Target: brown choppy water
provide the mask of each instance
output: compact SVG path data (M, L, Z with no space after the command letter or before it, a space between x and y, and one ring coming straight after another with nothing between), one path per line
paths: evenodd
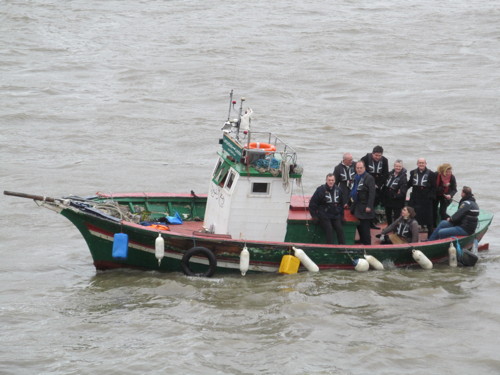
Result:
M401 157L409 170L420 156L426 157L432 170L443 162L452 162L459 185L471 185L481 207L500 213L495 184L500 179L496 159L500 144L500 55L499 8L495 2L466 1L372 2L257 2L105 1L5 1L0 4L0 172L2 189L52 196L132 191L206 192L222 123L227 115L227 95L232 88L254 109L254 129L274 131L294 146L305 169L304 192L310 194L347 150L360 158L376 144L383 144L390 162ZM495 221L485 239L491 246L474 269L451 269L442 265L429 272L418 269L360 273L341 271L286 276L252 275L193 280L180 274L124 271L96 273L84 241L67 220L26 200L3 196L0 200L0 325L0 373L5 374L285 374L497 374L500 326L499 231Z

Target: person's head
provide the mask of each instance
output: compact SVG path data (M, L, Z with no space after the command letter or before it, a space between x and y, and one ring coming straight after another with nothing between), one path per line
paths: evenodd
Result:
M418 169L422 171L426 169L427 163L425 158L419 158L417 161L417 165Z
M355 169L356 167L356 173L359 175L363 175L361 174L365 173L366 169L365 165L363 161L357 161L356 164Z
M383 150L382 146L377 145L377 146L374 147L372 151L372 157L375 161L379 161L382 158L384 150Z
M451 176L452 172L452 168L451 164L447 163L442 163L438 168L438 173L443 176Z
M326 183L330 188L334 186L335 182L335 178L334 174L330 173L326 175Z
M394 163L394 168L395 172L399 174L403 168L403 161L401 159L397 159Z
M473 196L471 188L467 186L463 186L461 194L462 197L466 199L471 197Z
M344 153L343 156L343 164L347 166L351 166L351 165L353 161L353 157L351 153Z
M416 215L416 213L413 207L407 206L403 207L403 208L401 212L401 215L406 218L414 218Z

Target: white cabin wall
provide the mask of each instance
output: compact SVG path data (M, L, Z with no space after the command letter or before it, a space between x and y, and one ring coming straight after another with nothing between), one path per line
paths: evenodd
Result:
M229 222L228 232L234 238L252 240L279 241L283 241L286 235L286 231L290 200L290 193L286 193L283 189L281 179L277 178L249 178L240 176L237 188L236 188L232 197L232 203L231 216ZM251 194L251 182L263 182L271 184L270 188L269 195Z
M291 190L287 191L284 190L281 178L277 177L251 177L239 175L235 181L231 190L216 185L212 180L210 184L205 215L204 227L209 230L213 224L214 233L221 234L229 234L235 239L274 241L283 241L286 235L287 221L291 196ZM266 183L270 184L268 193L251 193L252 183Z
M214 229L214 232L218 234L228 234L228 225L230 217L230 212L231 206L229 197L224 189L211 181L210 183L204 221L204 227L209 231L213 225ZM224 200L223 204L220 203L221 195Z

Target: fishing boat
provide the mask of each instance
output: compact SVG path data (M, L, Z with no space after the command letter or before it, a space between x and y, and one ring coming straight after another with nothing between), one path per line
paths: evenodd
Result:
M407 267L421 265L420 256L431 263L444 262L448 259L451 243L465 250L477 247L493 219L492 213L481 210L477 229L472 235L451 239L395 245L382 245L373 232L372 245L361 245L356 242L357 220L346 209L344 227L346 244L327 245L323 231L316 220L311 217L308 207L310 196L295 193L300 185L303 172L294 149L274 133L253 131L251 124L252 109L243 110L244 97L238 109L231 91L228 118L222 127L217 158L206 194L138 193L121 193L117 194L97 193L89 197L69 196L57 198L7 191L3 194L33 199L40 205L63 215L78 229L88 245L97 270L128 268L166 272L182 272L187 275L208 277L225 273L251 273L258 272L279 273L312 272L339 269L367 270L370 266L376 268ZM457 209L456 204L449 207L449 215Z

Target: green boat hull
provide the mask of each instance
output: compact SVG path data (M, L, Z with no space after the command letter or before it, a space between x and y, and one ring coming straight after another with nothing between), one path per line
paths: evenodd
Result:
M240 273L240 253L245 246L250 254L249 272L278 272L283 256L293 253L292 247L301 248L320 270L339 269L353 269L357 259L371 254L387 267L406 267L418 265L412 255L412 250L419 249L434 263L446 261L448 257L448 248L452 239L401 245L328 245L300 241L301 236L308 241L313 237L317 242L322 240L316 230L307 229L308 222L301 230L296 222L291 223L287 237L288 242L266 242L237 240L222 236L193 232L189 235L147 227L117 219L113 219L80 210L73 207L63 207L58 211L76 226L84 238L89 248L96 268L100 270L119 268L128 268L166 272L182 272L183 257L190 248L201 247L214 254L216 261L215 274ZM204 206L204 199L199 197L194 198L187 196L155 199L151 196L144 198L122 196L118 197L113 196L112 200L132 209L138 205L146 206L154 212L175 211L179 212L189 219L201 220ZM486 232L492 220L492 214L481 212L477 233L458 239L462 248L471 248L475 240L480 241ZM125 233L128 237L127 256L122 258L113 257L114 234ZM189 266L193 273L205 274L210 267L208 258L202 255L190 257ZM164 257L159 261L155 254L155 241L160 233L164 243ZM347 223L351 243L353 244L355 223ZM148 211L151 217L155 218L155 214Z

